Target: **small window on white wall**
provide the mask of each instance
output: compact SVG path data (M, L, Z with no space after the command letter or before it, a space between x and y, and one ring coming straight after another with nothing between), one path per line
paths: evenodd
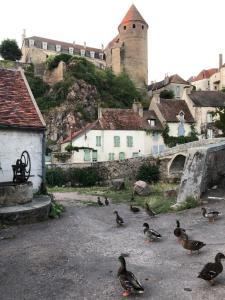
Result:
M60 52L61 50L61 45L56 45L56 52Z
M45 50L47 50L47 42L42 42L42 48Z
M29 47L33 47L34 45L34 40L33 39L29 39Z
M82 49L80 51L81 56L84 57L85 55L85 51L86 50Z
M95 52L94 51L90 51L90 56L93 60L95 57Z
M212 112L208 112L207 115L207 123L211 123L213 120Z
M73 47L69 47L69 54L73 55L74 51L74 48Z

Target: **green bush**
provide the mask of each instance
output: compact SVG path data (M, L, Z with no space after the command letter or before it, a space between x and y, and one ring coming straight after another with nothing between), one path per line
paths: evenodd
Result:
M12 39L6 39L5 41L4 39L0 45L0 54L3 58L3 59L7 60L16 61L21 59L22 53L17 44L16 40Z
M168 90L166 89L160 92L160 98L169 99L174 99L175 97L173 90Z
M49 186L61 186L65 184L65 178L64 173L65 171L63 169L59 168L51 168L46 170L46 181Z
M149 163L143 163L138 170L137 176L137 180L142 180L150 183L154 182L158 182L159 180L159 165L153 165Z
M46 62L47 66L48 69L51 70L57 67L60 61L62 61L66 63L73 57L71 55L62 53L63 54L61 54L54 56L49 56L49 57Z
M65 209L63 205L59 203L54 200L51 201L51 206L49 214L50 219L51 218L59 218L61 216L62 212L64 212Z

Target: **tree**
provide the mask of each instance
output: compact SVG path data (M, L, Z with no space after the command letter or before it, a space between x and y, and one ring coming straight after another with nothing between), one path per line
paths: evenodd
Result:
M218 117L218 119L216 118L215 122L215 126L222 131L222 136L225 136L225 107L219 107L221 108L217 108L215 113L212 115Z
M15 61L20 59L22 55L22 53L17 44L16 40L10 39L5 39L7 40L3 40L0 46L0 55L6 60L8 60Z
M167 99L174 99L174 92L171 90L166 90L166 89L160 92L160 98Z

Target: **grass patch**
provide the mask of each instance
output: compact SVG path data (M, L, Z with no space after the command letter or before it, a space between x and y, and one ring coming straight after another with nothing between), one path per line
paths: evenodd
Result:
M135 195L135 199L132 203L140 207L144 207L146 202L149 203L150 207L153 208L156 213L164 213L172 211L171 206L176 203L176 197L170 197L168 198L163 195L166 190L174 189L178 186L176 184L156 183L154 184L150 185L150 189L151 193L149 196L143 197ZM81 194L87 194L99 196L106 196L111 199L113 203L130 203L131 196L132 192L132 183L125 183L126 189L119 191L115 191L108 186L81 187L66 187L64 188L60 187L48 188L48 193L59 192L77 192ZM87 205L93 205L93 201L91 203Z
M188 209L194 208L200 205L200 202L196 199L194 197L190 196L191 197L187 197L185 201L178 206L176 210L179 211L183 210Z

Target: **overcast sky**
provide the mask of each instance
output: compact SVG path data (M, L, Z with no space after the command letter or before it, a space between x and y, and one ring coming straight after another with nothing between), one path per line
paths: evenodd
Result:
M22 30L26 29L27 37L34 35L54 39L82 44L86 41L88 46L100 48L102 43L105 47L118 32L117 27L133 2L149 25L148 38L149 66L149 83L153 80L162 80L167 72L170 75L177 73L186 80L192 75L196 75L203 69L218 67L219 53L223 54L225 63L225 0L219 0L132 0L60 0L9 0L0 2L0 41L6 38L15 38L21 47Z

